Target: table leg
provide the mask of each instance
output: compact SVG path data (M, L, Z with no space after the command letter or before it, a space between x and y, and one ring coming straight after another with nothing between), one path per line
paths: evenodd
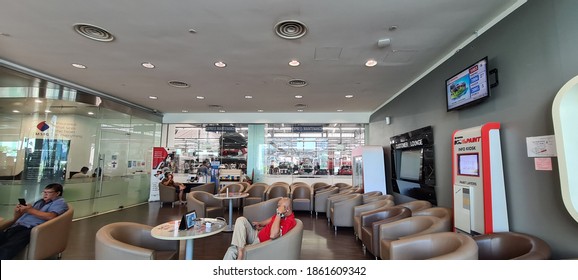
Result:
M232 208L233 206L232 199L229 199L229 217L228 226L223 230L226 232L231 232L233 231L232 218Z
M185 253L185 259L188 260L192 260L193 258L193 239L188 239L186 240Z

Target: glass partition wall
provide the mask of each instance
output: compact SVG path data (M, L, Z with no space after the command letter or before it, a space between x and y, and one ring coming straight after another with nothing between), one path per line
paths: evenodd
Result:
M75 219L147 202L149 194L152 148L160 143L160 121L105 108L100 98L50 83L35 84L33 79L22 77L19 81L9 70L1 69L0 74L0 139L0 217L11 218L19 198L25 198L27 202L32 203L41 197L41 192L47 184L55 182L63 184L64 188L63 196L75 209ZM89 171L86 175L77 174L84 167L88 167Z
M222 169L231 169L238 168L252 162L247 168L250 176L255 181L273 181L277 180L292 181L301 180L305 178L325 178L341 176L351 179L351 151L356 147L364 145L365 137L365 124L307 124L306 128L307 132L302 132L304 125L282 124L269 124L261 125L265 132L258 134L250 133L250 124L174 124L174 134L174 138L168 141L176 152L178 160L177 173L195 173L199 163L208 160L220 160ZM262 135L262 139L251 139L250 135ZM247 151L247 147L260 149L256 152ZM250 161L249 156L255 156L256 160ZM256 142L265 144L250 145ZM245 175L247 170L243 168Z

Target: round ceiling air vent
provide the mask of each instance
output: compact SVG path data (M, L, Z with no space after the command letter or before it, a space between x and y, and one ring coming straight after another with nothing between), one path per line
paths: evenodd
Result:
M188 83L180 81L173 80L168 82L169 84L170 85L174 87L181 88L187 88L191 86Z
M293 79L288 81L288 84L293 87L303 87L307 85L307 81L300 79Z
M305 35L307 31L307 27L302 23L298 21L294 20L285 20L287 21L282 21L276 24L274 29L277 35L282 38L291 40L300 38Z
M82 23L78 23L73 25L74 30L81 35L87 38L98 41L103 42L109 42L114 40L114 36L111 33L104 29L100 27L88 24Z

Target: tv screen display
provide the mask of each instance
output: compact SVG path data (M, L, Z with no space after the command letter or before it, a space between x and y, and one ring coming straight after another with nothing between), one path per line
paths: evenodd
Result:
M446 91L447 111L459 109L482 101L488 98L490 95L488 80L488 59L485 57L450 78L446 80Z
M473 154L458 154L458 175L473 176L479 176L479 154L475 153Z
M405 180L419 181L421 172L422 162L422 149L413 149L411 150L405 150L401 151L400 162L399 174L399 178Z

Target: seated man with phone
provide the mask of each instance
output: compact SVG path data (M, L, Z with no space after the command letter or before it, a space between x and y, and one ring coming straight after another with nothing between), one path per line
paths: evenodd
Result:
M276 214L266 220L258 222L250 222L246 217L240 217L236 220L232 238L231 245L225 253L224 260L242 260L244 256L244 247L249 244L255 244L280 237L296 226L296 221L291 208L291 199L284 197L278 203Z
M14 214L14 223L9 227L0 233L0 260L12 260L17 254L27 246L30 241L30 234L32 228L54 218L68 210L68 205L62 197L63 189L62 184L54 183L46 186L42 194L42 198L38 200L31 205L26 203L25 199L19 198L19 204L15 207Z

